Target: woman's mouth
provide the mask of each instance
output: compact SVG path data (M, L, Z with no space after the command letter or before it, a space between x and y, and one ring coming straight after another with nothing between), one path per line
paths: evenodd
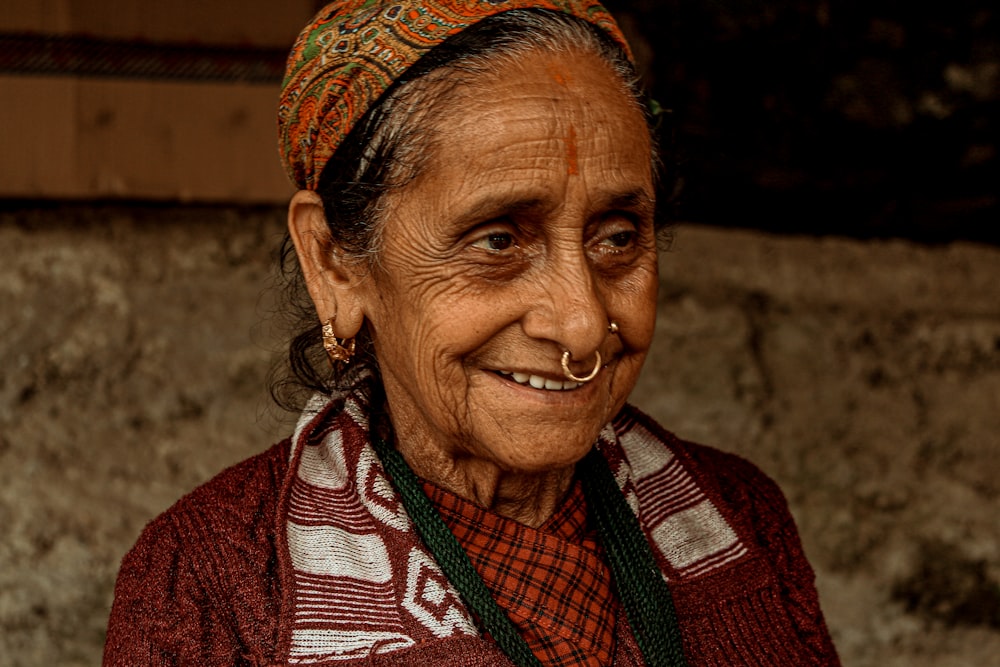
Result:
M536 389L541 389L551 391L565 391L575 389L583 385L583 383L570 381L555 380L536 375L520 372L516 372L500 370L497 373L512 380L518 384L530 386Z

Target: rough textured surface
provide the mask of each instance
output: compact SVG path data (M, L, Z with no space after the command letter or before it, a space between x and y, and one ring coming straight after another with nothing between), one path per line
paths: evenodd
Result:
M771 236L690 226L679 228L673 249L663 255L658 340L633 398L678 434L746 455L779 480L790 500L818 576L823 603L846 666L996 665L1000 649L1000 541L995 518L1000 512L1000 248L967 244L939 247ZM263 448L288 430L288 420L270 406L264 381L279 344L268 324L274 251L282 231L283 213L272 209L54 208L0 213L0 467L0 654L9 666L98 664L117 565L145 522L218 469Z

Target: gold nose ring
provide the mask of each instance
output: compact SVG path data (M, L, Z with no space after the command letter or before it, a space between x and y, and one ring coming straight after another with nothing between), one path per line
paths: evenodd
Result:
M568 350L563 353L561 360L561 365L565 376L570 380L575 382L584 383L591 381L598 373L601 367L601 357L599 352L595 352L596 356L596 362L592 371L586 377L577 377L569 370L569 363L571 354Z

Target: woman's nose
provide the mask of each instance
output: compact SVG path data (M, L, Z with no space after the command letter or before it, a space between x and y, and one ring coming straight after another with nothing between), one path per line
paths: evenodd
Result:
M547 265L536 277L538 285L523 322L525 333L533 338L550 340L556 343L562 350L570 352L571 360L576 362L592 360L594 352L598 350L607 333L608 318L597 280L582 247L570 252L553 253Z

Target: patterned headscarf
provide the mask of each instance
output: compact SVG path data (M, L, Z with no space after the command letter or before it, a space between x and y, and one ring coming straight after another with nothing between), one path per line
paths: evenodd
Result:
M339 145L361 117L373 106L386 89L422 56L447 38L489 16L515 9L538 8L567 13L585 20L603 29L628 52L628 45L610 13L594 0L411 0L403 2L388 0L343 0L326 5L300 34L289 56L278 111L279 149L290 179L301 189L316 190L322 170Z

